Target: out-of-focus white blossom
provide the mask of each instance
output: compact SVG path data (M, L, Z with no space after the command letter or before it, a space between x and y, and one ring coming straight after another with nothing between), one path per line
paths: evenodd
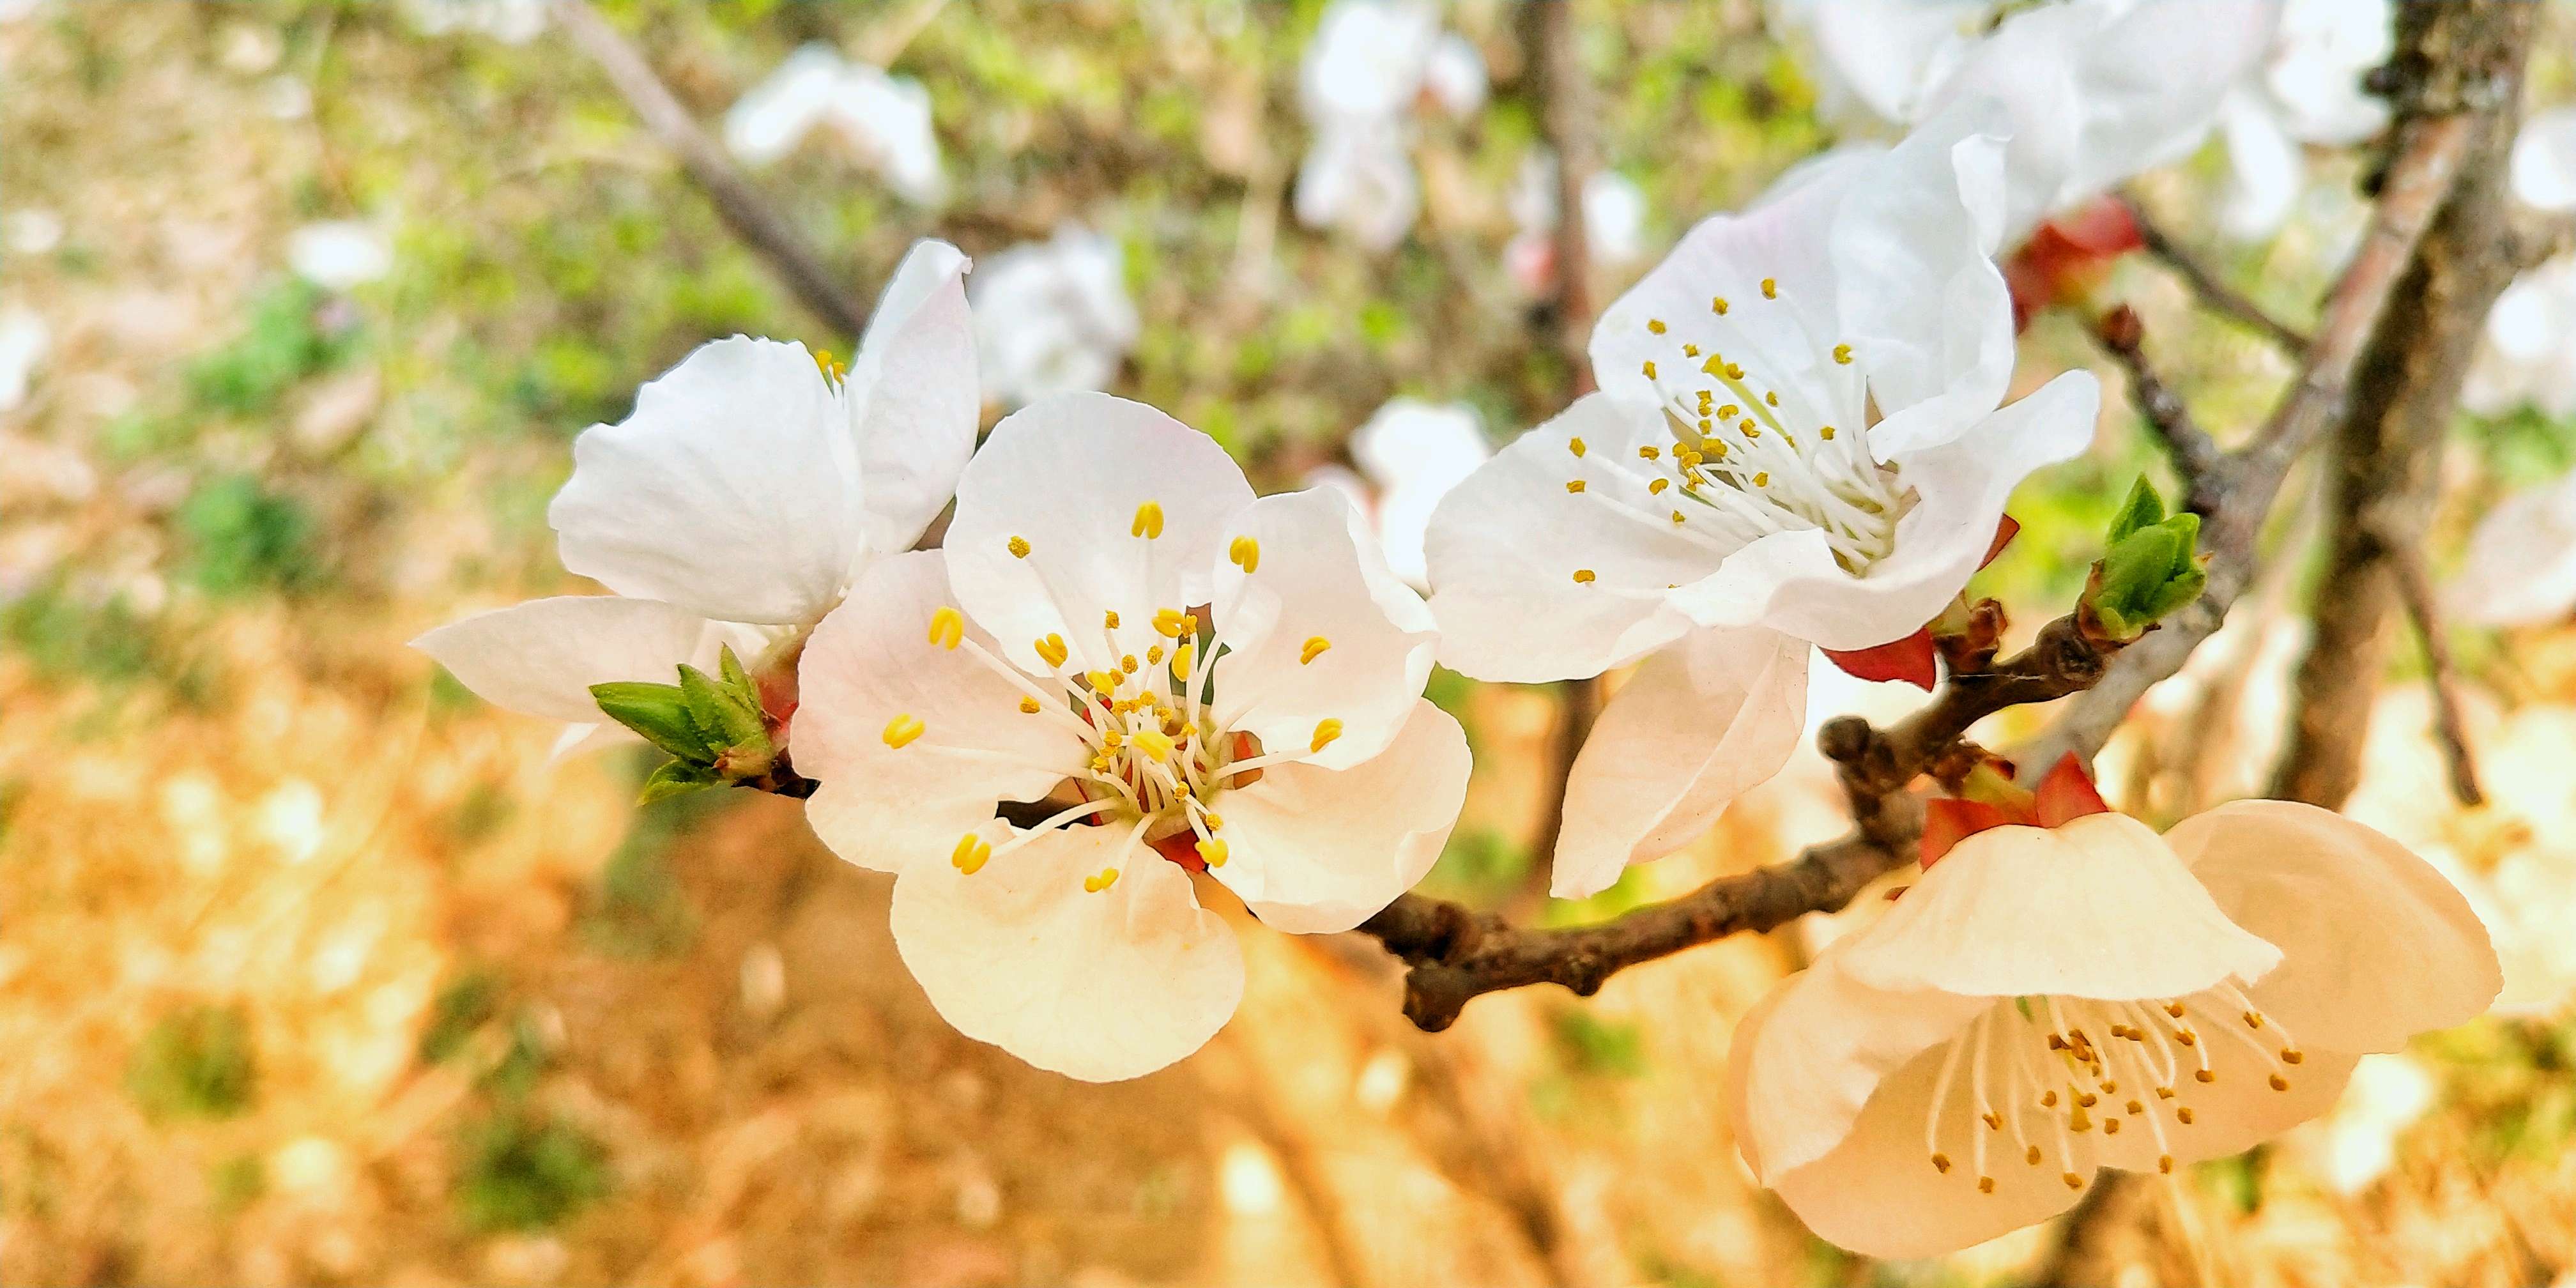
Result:
M2434 1075L2422 1063L2402 1053L2365 1055L2356 1065L2342 1096L2325 1116L2289 1138L2294 1150L2331 1192L2345 1196L2355 1195L2387 1173L2395 1165L2397 1138L2435 1105L2439 1087Z
M35 372L51 349L52 332L42 317L23 305L12 304L0 307L0 412L13 410L25 402Z
M2278 231L2306 184L2307 168L2301 145L2347 146L2372 136L2388 119L2384 101L2363 91L2363 77L2393 52L2393 11L2389 0L2287 0L2278 31L2262 68L2229 95L2220 122L2229 152L2231 183L2220 223L2231 235L2252 240Z
M383 278L392 268L393 254L388 236L372 224L351 219L309 223L290 234L287 251L289 264L296 276L330 291L343 291Z
M2576 415L2576 255L2560 255L2522 275L2501 294L2486 319L2484 344L2473 362L2463 392L2463 402L2472 412L2501 416L2527 404L2554 418ZM2554 212L2576 210L2576 107L2535 113L2524 125L2510 157L2510 183L2516 199L2537 209Z
M772 74L740 98L726 115L723 134L730 151L750 165L768 165L793 151L816 127L830 126L906 200L917 205L936 205L946 197L946 183L927 90L913 78L892 76L871 65L847 59L829 45L811 42L792 53Z
M1543 295L1553 288L1555 273L1553 236L1559 222L1557 161L1552 154L1542 149L1527 154L1506 202L1518 230L1505 249L1505 266L1516 285L1529 295ZM1647 200L1637 183L1615 170L1601 170L1586 178L1582 194L1586 247L1595 264L1616 267L1635 262L1643 253Z
M2576 107L2561 107L2533 114L2519 132L2510 160L2510 181L2515 198L2537 209L2552 211L2576 210Z
M1299 220L1312 227L1339 227L1370 248L1385 249L1403 238L1419 213L1419 193L1410 155L1413 112L1426 100L1455 116L1465 117L1483 106L1487 85L1483 58L1471 42L1441 30L1437 6L1420 0L1332 0L1300 64L1300 96L1314 140L1299 172L1293 205Z
M1399 397L1383 405L1352 437L1349 447L1360 474L1329 465L1310 474L1308 483L1336 488L1352 498L1371 522L1392 572L1416 588L1427 587L1423 542L1431 513L1443 496L1493 455L1474 407L1465 403L1439 404Z
M1104 390L1113 382L1142 325L1124 282L1124 255L1116 240L1067 223L1048 241L1025 243L988 258L968 287L978 336L986 399L1016 407L1055 392Z
M482 35L510 44L524 44L545 30L548 22L548 0L405 0L404 9L415 30L425 35L439 36L463 32Z

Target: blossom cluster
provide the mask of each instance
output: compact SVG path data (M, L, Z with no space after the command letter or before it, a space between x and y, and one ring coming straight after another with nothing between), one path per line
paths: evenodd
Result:
M2193 144L2260 90L2298 108L2295 42L2276 5L2219 0L2051 4L1961 26L1974 5L1811 0L1802 9L1854 96L1908 131L1800 166L1748 208L1707 218L1599 317L1588 354L1599 388L1494 452L1472 411L1399 400L1354 445L1363 471L1262 497L1215 440L1146 405L1094 391L1115 369L1036 366L978 446L988 366L1018 360L977 317L1044 291L986 280L970 300L968 258L942 241L913 248L847 363L792 342L718 339L640 389L630 417L584 431L550 515L565 567L611 592L540 599L431 630L418 644L483 697L566 725L564 750L642 736L681 756L680 783L800 784L814 832L852 865L892 875L892 940L937 1010L962 1032L1076 1079L1134 1078L1190 1055L1226 1024L1245 984L1237 925L1311 934L1354 929L1425 877L1464 805L1472 758L1459 723L1422 695L1435 660L1474 679L1530 682L1625 674L1569 773L1552 892L1580 898L1685 845L1786 761L1803 735L1815 660L1934 686L1932 633L2014 529L2005 506L2025 477L2089 449L2101 390L2083 370L2017 386L2014 288L1999 260L2049 218ZM1745 1160L1822 1236L1875 1255L1937 1253L2041 1219L2075 1202L2102 1166L2149 1173L2240 1150L2329 1107L2360 1058L2481 1013L2500 987L2494 950L2470 905L2425 861L2363 825L2304 805L2240 802L2157 832L2108 808L2071 761L2030 794L2003 783L1933 804L1919 881L1744 1019L1724 1091ZM1297 205L1330 206L1329 150L1388 146L1412 97L1467 85L1424 6L1339 5L1303 85L1322 129ZM2104 563L2197 591L2187 520L2132 509ZM870 75L817 53L768 93L811 118ZM764 101L741 110L737 146L792 143ZM2096 587L2098 618L2132 635L2155 615ZM1346 63L1398 59L1399 96ZM2189 42L2191 57L2141 57L2153 41Z

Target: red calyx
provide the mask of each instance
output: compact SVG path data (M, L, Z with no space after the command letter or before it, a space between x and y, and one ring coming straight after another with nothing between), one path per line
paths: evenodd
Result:
M1956 797L1928 799L1919 850L1920 865L1928 870L1962 840L1981 831L2004 826L2033 826L2053 828L2079 817L2112 811L2077 757L2069 752L2050 770L2026 804L2016 800L2001 804Z
M1821 650L1830 661L1854 677L1869 681L1902 680L1930 692L1938 680L1936 653L1928 626L1900 640L1853 651Z
M2029 318L2045 306L2083 299L2102 283L2114 261L2145 243L2131 210L2117 198L2105 196L2043 222L2005 263L2004 274L2011 291L2017 332L2027 326Z
M2052 828L2084 815L2112 812L2074 753L2068 752L2044 777L2037 789L2035 811L2040 826Z
M2030 821L1996 806L1979 801L1944 797L1927 801L1925 823L1920 842L1920 865L1927 870L1941 859L1959 842L1981 831L2012 825L2027 825Z

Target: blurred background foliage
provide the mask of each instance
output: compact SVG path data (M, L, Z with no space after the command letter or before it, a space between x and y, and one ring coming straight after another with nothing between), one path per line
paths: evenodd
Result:
M885 943L883 882L822 854L785 801L710 793L631 808L649 760L549 761L550 729L485 708L401 644L463 610L566 589L543 517L576 435L701 341L742 330L847 350L778 285L569 41L423 33L397 0L18 0L0 26L0 302L34 310L53 337L27 399L0 415L0 1036L0 1281L79 1282L1810 1284L2020 1282L2052 1255L2047 1228L1933 1266L1862 1266L1814 1242L1740 1174L1714 1105L1729 1024L1817 932L1726 943L1620 977L1600 998L1494 997L1437 1040L1409 1031L1372 945L1254 938L1246 1009L1209 1052L1137 1084L1089 1088L1031 1071L946 1030ZM1444 19L1484 56L1493 94L1475 113L1419 122L1420 222L1384 253L1296 224L1286 198L1305 141L1296 78L1317 0L601 0L698 118L711 123L800 44L819 40L923 83L950 181L943 208L904 203L846 149L809 142L755 181L863 296L925 234L985 258L1074 222L1115 240L1141 328L1113 386L1216 436L1268 490L1300 486L1390 396L1470 403L1497 443L1565 405L1574 381L1548 310L1505 269L1514 188L1542 120L1507 0L1457 0ZM2440 1108L2375 1130L2396 1161L2345 1190L2329 1125L2111 1212L2084 1272L2120 1284L2179 1281L2211 1262L2224 1282L2537 1284L2576 1260L2576 1031L2550 1018L2487 1022L2426 1044ZM1601 159L1642 193L1641 259L1595 265L1604 300L1699 216L1738 206L1841 133L1830 105L1750 0L1575 4ZM1560 695L1438 676L1432 696L1468 721L1479 777L1433 890L1551 922L1597 917L1840 830L1829 782L1804 760L1699 845L1578 906L1543 901L1531 873ZM2163 464L2115 398L2094 454L2038 476L2014 504L2024 532L1979 585L2033 625L2068 604L2123 492ZM2223 247L2202 217L2222 164L2207 154L2142 182L2143 199L2268 306L2303 321L2359 226L2356 159L2325 166L2290 230L2263 246ZM2223 439L2246 430L2289 369L2278 353L2205 316L2152 264L2127 262L2102 290L2145 314L2166 371ZM2214 708L2149 706L2135 740L2131 808L2170 818L2216 790L2174 765L2252 759L2263 742ZM2576 464L2576 426L2528 412L2461 426L2454 540L2486 496ZM381 277L334 289L289 268L293 235L318 221L359 221L391 251ZM2527 701L2576 700L2576 650L2559 639L2474 645ZM2022 387L2097 358L2077 318L2049 313L2025 336ZM2535 64L2538 93L2567 95L2566 42Z

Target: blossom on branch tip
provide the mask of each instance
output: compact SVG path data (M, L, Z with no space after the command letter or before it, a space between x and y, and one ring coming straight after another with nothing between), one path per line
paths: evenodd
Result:
M946 242L924 241L899 266L846 370L801 345L738 336L705 344L641 390L626 421L591 426L574 442L575 470L548 510L566 570L601 582L611 594L539 599L443 625L414 641L478 695L512 710L567 722L566 749L619 732L602 721L591 687L606 682L668 682L681 663L712 673L726 644L777 690L777 707L793 707L792 651L873 561L909 549L947 504L973 445L978 420L974 344L961 282L969 262Z
M2469 904L2423 860L2363 825L2305 804L2246 800L2190 818L2162 837L2125 814L2083 811L2052 827L2012 823L1967 834L1871 926L1842 939L1758 1004L1738 1027L1726 1077L1727 1108L1746 1162L1820 1237L1868 1256L1917 1257L1952 1251L2048 1218L2076 1203L2101 1166L2151 1174L2244 1150L2330 1108L2362 1055L2399 1050L2414 1034L2463 1023L2485 1010L2501 983L2495 953Z
M876 67L848 59L832 46L817 42L801 46L729 109L723 126L727 148L749 165L768 165L791 153L817 126L832 126L905 202L934 207L946 197L946 183L927 90L915 79L890 75Z
M2002 143L1973 107L1949 114L1887 152L1850 154L1808 169L1746 213L1709 218L1599 320L1590 349L1601 390L1514 442L1441 501L1425 543L1445 664L1480 679L1534 682L1595 675L1645 659L1636 677L1612 699L1571 772L1553 889L1574 898L1606 888L1627 864L1668 854L1705 829L1732 798L1775 773L1800 737L1809 647L1851 654L1906 639L1943 612L1990 553L2011 489L2031 471L2082 452L2093 436L2100 394L2090 373L2071 372L2004 407L2014 351L2009 300L1991 256L2000 228Z
M1331 465L1309 473L1309 485L1326 485L1345 491L1370 519L1391 570L1408 584L1422 588L1426 583L1423 543L1430 517L1439 500L1493 455L1472 404L1437 404L1399 396L1385 404L1350 437L1349 449L1359 473Z
M992 256L975 276L971 294L987 399L1014 408L1053 393L1102 390L1112 383L1141 332L1141 322L1124 280L1125 252L1114 239L1067 222L1047 240L1021 243Z
M1327 488L1258 499L1216 442L1143 405L1093 393L1044 399L1003 420L965 472L942 549L879 561L810 641L802 661L797 767L823 783L808 805L814 830L848 861L897 874L891 915L897 947L938 1011L961 1031L1045 1068L1092 1081L1139 1076L1190 1054L1227 1020L1242 990L1242 964L1229 930L1195 899L1190 872L1206 872L1273 928L1302 933L1351 929L1418 881L1438 856L1463 800L1469 757L1458 723L1420 697L1434 651L1428 608L1387 569L1347 498ZM999 805L1042 801L1033 827L996 821Z
M1460 35L1441 32L1438 7L1423 0L1335 0L1326 7L1299 67L1300 104L1314 137L1297 177L1293 205L1299 221L1313 228L1341 227L1370 249L1391 248L1412 228L1421 198L1411 155L1413 115L1425 100L1460 118L1482 107L1488 83L1481 53Z

